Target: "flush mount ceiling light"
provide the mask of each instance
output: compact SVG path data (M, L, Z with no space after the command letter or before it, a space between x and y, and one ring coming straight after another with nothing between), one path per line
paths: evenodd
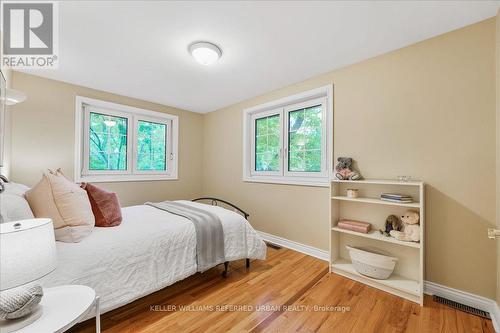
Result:
M9 106L25 101L27 97L25 93L24 92L8 88L6 90L5 100L5 104Z
M221 57L222 53L221 49L217 45L207 42L195 42L189 46L189 51L194 58L199 63L203 65L211 65L217 61Z

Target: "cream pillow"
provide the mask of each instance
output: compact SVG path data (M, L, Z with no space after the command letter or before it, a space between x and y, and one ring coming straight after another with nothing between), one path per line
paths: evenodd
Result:
M40 182L24 194L36 218L46 217L52 219L55 230L55 238L60 241L67 242L79 242L86 236L90 234L95 224L95 220L87 193L76 184L70 181L59 170L54 173L50 172L44 174Z
M2 218L0 222L9 222L13 221L29 219L33 219L34 217L29 205L25 198L24 194L29 188L25 185L9 182L10 183L4 183L5 192L0 193L0 215Z
M33 219L34 217L29 205L24 196L20 196L12 194L6 193L2 193L0 196L0 215L1 217L0 222L9 222L28 219Z

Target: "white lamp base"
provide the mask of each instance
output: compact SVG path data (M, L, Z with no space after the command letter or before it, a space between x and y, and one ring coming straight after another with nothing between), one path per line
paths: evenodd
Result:
M42 306L38 305L29 315L16 319L0 320L0 333L8 333L13 332L31 324L40 318L43 312Z

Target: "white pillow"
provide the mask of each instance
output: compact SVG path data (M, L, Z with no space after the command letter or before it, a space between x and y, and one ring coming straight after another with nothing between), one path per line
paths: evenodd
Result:
M5 187L5 191L0 195L0 213L3 218L3 222L8 222L27 219L33 219L34 216L28 203L24 196L24 194L29 188L25 185L13 183L4 183Z
M8 183L4 183L5 190L4 193L6 193L20 196L24 196L25 192L29 190L30 189L28 186L21 184L10 182Z

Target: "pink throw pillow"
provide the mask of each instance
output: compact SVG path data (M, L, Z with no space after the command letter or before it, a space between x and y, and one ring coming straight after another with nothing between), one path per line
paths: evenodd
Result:
M119 225L122 221L122 216L120 204L116 193L110 192L107 191L89 183L82 183L81 186L87 193L89 198L92 210L95 217L95 227L111 227Z

